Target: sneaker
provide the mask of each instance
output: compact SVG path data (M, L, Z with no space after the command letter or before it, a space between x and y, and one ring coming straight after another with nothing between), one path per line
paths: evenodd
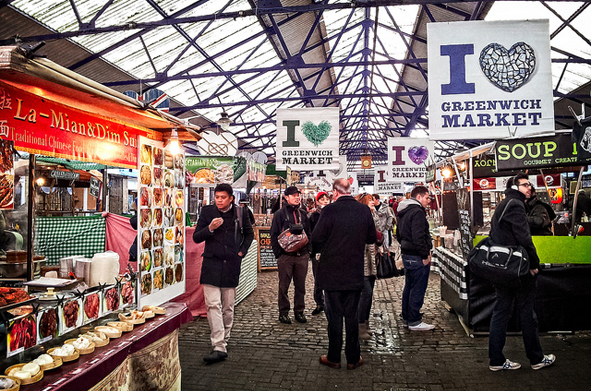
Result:
M292 323L290 317L287 315L280 315L279 317L279 321L282 323L286 324L290 324Z
M402 323L403 327L407 328L409 327L408 322L407 320L403 319L402 318Z
M226 352L219 351L214 349L211 353L203 357L203 359L206 363L211 364L225 360L228 356Z
M551 365L555 362L556 358L556 356L552 354L550 354L544 356L543 360L539 363L531 366L533 370L538 370Z
M410 325L407 327L411 330L416 331L425 331L434 329L436 327L433 325L422 322L417 325L412 326Z
M521 368L520 364L515 362L511 362L508 358L503 365L499 366L494 366L490 365L489 368L492 371L511 370L515 370Z

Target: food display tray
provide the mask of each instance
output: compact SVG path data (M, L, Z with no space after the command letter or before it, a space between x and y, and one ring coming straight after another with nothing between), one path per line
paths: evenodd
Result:
M25 305L33 303L37 301L39 299L36 297L30 297L32 298L16 303L8 304L8 305L1 307L0 308L0 312L2 312L15 308Z

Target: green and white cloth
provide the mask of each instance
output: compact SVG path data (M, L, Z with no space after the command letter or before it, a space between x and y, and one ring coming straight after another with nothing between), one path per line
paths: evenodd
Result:
M48 265L58 265L61 258L80 255L91 258L97 253L105 251L106 226L105 219L100 215L93 216L65 217L35 217L35 237L34 244L35 254L45 255Z

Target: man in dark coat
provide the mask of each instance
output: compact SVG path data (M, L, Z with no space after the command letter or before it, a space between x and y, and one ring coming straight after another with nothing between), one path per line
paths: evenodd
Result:
M553 235L552 225L552 221L556 218L556 214L550 205L540 200L532 190L531 197L526 200L528 220L532 236Z
M320 363L335 369L340 368L342 344L343 318L345 319L346 338L345 351L348 369L355 369L364 363L360 355L359 338L358 305L364 282L364 257L365 245L375 243L377 239L376 229L370 209L365 205L358 202L350 195L350 183L345 179L337 179L333 185L333 203L324 208L316 225L312 237L313 251L320 254L317 275L319 287L324 290L325 304L324 309L328 322L328 331L329 343L328 354L320 356Z
M520 364L506 359L502 351L505 343L507 326L511 316L513 307L517 308L520 319L524 344L527 356L533 369L537 370L553 364L556 358L553 354L544 355L540 343L537 325L537 320L534 310L535 286L535 276L537 275L540 261L531 237L526 211L525 200L530 198L533 190L527 175L522 172L507 181L506 197L497 207L491 221L491 228L490 237L493 243L508 246L523 246L526 250L528 255L531 278L523 281L522 287L517 289L500 286L495 286L495 301L490 325L489 342L489 369L493 371L512 370L521 368Z
M422 321L422 314L420 310L424 302L424 298L428 283L431 261L431 255L432 241L429 230L429 226L426 216L426 208L430 201L429 190L423 186L417 186L411 191L410 198L401 202L398 207L398 226L396 234L401 247L402 258L404 267L405 283L402 300L402 314L403 322L410 330L419 331L432 330L435 326Z
M292 279L294 283L294 313L296 321L303 323L307 322L304 312L305 306L305 282L308 269L309 257L311 248L310 244L296 252L286 252L279 243L278 238L280 234L294 224L301 224L308 238L310 238L310 231L308 218L305 210L300 210L300 190L294 186L286 187L284 195L285 199L282 208L275 212L271 226L271 244L274 254L277 259L279 284L278 293L279 321L286 324L292 324L289 316L290 306L288 292Z
M324 297L322 289L319 288L317 280L318 258L319 254L311 253L312 263L312 267L314 278L314 300L316 304L316 308L312 311L312 315L317 315L324 311ZM321 212L324 207L330 203L329 195L325 191L320 191L316 196L316 209L309 215L310 230L313 235L314 228L320 217Z
M591 201L590 197L586 194L584 189L580 189L577 198L577 204L575 214L576 222L578 223L582 221L583 214L585 214L587 221L591 221L591 206Z
M197 243L205 241L205 245L201 270L200 282L203 286L205 302L207 309L207 316L211 331L212 352L204 357L204 361L208 363L214 363L228 358L226 348L233 322L233 318L236 289L238 284L242 260L246 254L254 237L252 226L247 215L241 207L235 205L232 187L227 184L220 184L214 189L215 197L215 204L203 207L192 239Z

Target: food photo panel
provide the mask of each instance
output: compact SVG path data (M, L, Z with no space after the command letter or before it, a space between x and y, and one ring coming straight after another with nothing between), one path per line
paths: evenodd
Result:
M57 307L48 307L43 309L40 309L37 315L37 331L38 339L37 343L40 344L48 341L59 336L59 321L58 312L59 312Z
M97 319L101 316L101 302L102 296L101 292L93 292L84 296L83 309L83 323L86 324L91 322Z
M116 286L106 287L103 293L103 300L102 313L105 314L118 310L120 306L120 295L119 290Z
M126 281L122 283L120 293L121 300L120 303L120 307L123 308L135 304L135 280L130 281Z
M60 309L59 313L60 317L61 335L62 335L77 328L78 327L82 326L82 316L83 306L82 299L76 298L64 302Z
M14 319L9 322L7 332L7 357L20 353L27 349L31 348L37 344L37 324L36 315L32 314L28 314Z

